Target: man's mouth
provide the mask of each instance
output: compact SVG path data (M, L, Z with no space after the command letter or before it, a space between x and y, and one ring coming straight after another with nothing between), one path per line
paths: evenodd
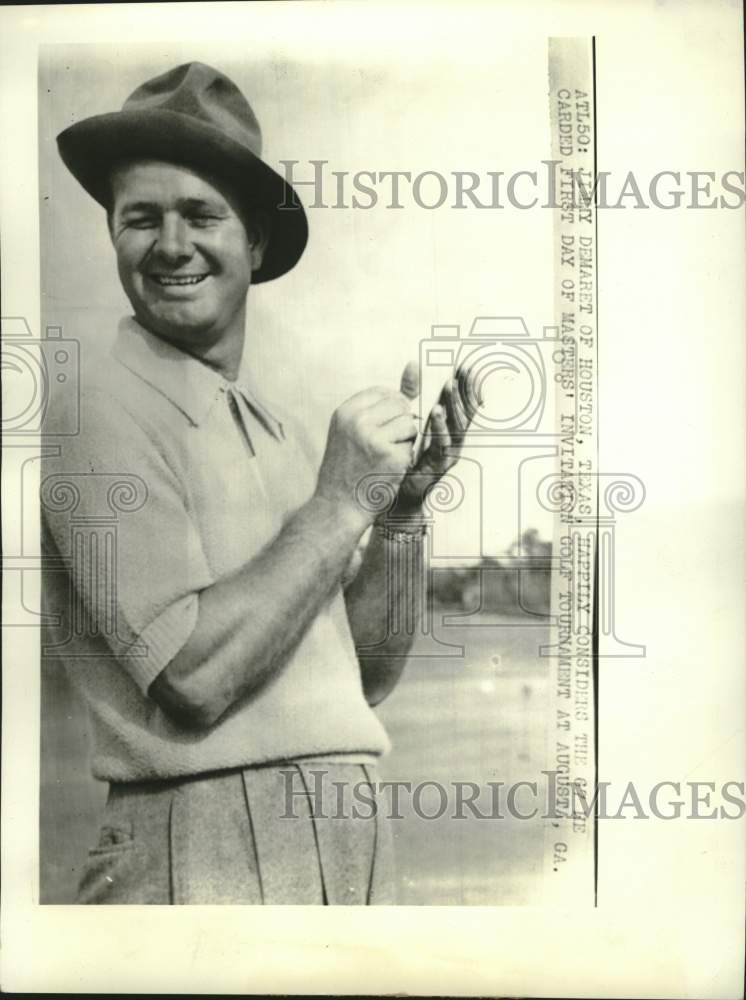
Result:
M209 276L208 274L194 275L165 275L151 274L149 277L155 282L163 287L195 285L200 283Z

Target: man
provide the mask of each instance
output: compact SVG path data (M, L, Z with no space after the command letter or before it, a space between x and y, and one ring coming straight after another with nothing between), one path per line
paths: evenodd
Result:
M377 386L356 394L333 413L321 466L315 465L292 415L274 416L257 397L253 375L242 366L249 286L279 277L295 266L305 247L308 223L295 191L262 161L259 125L243 95L223 73L193 62L148 81L131 95L120 112L79 121L57 137L62 159L87 191L105 207L120 279L134 314L122 321L111 358L82 386L79 435L70 438L57 465L48 463L42 486L45 545L63 571L47 573L47 605L69 610L48 649L63 654L89 705L94 727L93 774L111 784L99 842L91 852L79 886L81 903L391 903L390 835L380 810L353 808L375 784L375 760L389 748L386 735L371 708L397 684L412 636L387 630L387 609L408 594L387 591L386 567L392 548L418 552L423 495L456 460L462 435L451 387L431 413L430 445L412 469L412 447L418 428L411 410L418 391L416 366L406 366L399 392ZM368 488L379 481L396 496L396 529L380 517ZM116 530L99 531L102 495L116 514ZM52 415L53 428L67 418L61 411Z

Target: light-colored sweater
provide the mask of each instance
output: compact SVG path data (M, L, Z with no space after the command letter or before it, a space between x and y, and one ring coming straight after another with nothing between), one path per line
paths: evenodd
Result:
M285 520L310 497L315 481L314 467L288 416L276 421L243 381L230 386L213 370L149 334L131 318L123 321L111 356L84 385L80 399L80 434L58 438L62 455L44 461L41 495L45 553L45 611L59 614L59 624L43 631L43 654L59 658L84 693L94 724L93 772L96 777L116 782L181 776L310 755L383 753L390 747L384 729L365 700L341 587L321 610L284 668L255 694L237 703L208 731L195 732L178 727L147 694L150 684L186 642L196 623L200 591L253 558L280 531ZM50 415L45 433L69 431L75 414L60 410Z

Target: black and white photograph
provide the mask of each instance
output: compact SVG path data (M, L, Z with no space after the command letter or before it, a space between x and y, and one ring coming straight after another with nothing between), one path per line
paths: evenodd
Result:
M742 997L743 937L743 523L744 121L742 11L733 4L515 4L189 3L5 8L1 114L15 129L1 178L3 411L4 899L7 988L153 992L297 992L547 996ZM27 968L31 921L51 944L45 969ZM612 969L619 948L636 958Z
M347 103L348 66L334 67L339 108L317 133L303 122L318 121L330 71L270 62L248 71L229 51L172 67L140 50L50 49L41 53L43 217L44 325L77 369L48 406L41 487L44 573L41 844L42 901L83 903L522 904L542 897L544 825L528 817L536 778L557 784L555 829L567 803L568 752L547 763L549 644L552 496L559 490L553 372L581 371L554 327L532 336L524 316L478 316L462 331L424 294L415 311L433 321L418 332L401 301L390 304L387 258L410 256L391 226L419 239L432 227L433 188L478 183L480 176L456 174L367 171L381 187L381 210L360 198L363 170L335 171L315 154L352 141L336 121ZM377 95L402 85L390 70L365 71L357 87L377 127L356 140L354 167L386 157L407 131L397 122L381 142L389 105ZM564 101L593 152L591 44L565 46L584 87L581 101ZM261 159L262 128L245 92L251 93L265 123L281 122L285 177ZM577 678L587 719L593 716L592 648L586 645ZM141 81L114 111L91 115L87 109L126 89L125 76ZM340 316L324 275L332 270L354 300ZM467 211L435 228L459 241L473 225ZM408 202L401 225L384 188L393 177ZM551 210L542 216L548 266L552 269ZM582 727L582 761L592 761L592 726ZM69 238L88 251L60 258L56 248ZM595 286L592 252L585 272L589 303ZM549 100L537 108L537 124L549 129ZM311 266L316 244L327 247L327 261ZM428 265L427 280L447 278ZM418 103L426 121L427 90Z

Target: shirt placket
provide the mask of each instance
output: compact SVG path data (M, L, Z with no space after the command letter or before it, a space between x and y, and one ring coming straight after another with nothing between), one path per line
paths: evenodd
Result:
M262 497L269 511L273 513L273 506L270 501L265 478L262 471L261 462L257 460L257 451L250 431L246 404L241 397L240 393L236 392L231 385L225 385L221 387L221 392L225 395L229 411L243 439L249 454L251 473L259 488Z

